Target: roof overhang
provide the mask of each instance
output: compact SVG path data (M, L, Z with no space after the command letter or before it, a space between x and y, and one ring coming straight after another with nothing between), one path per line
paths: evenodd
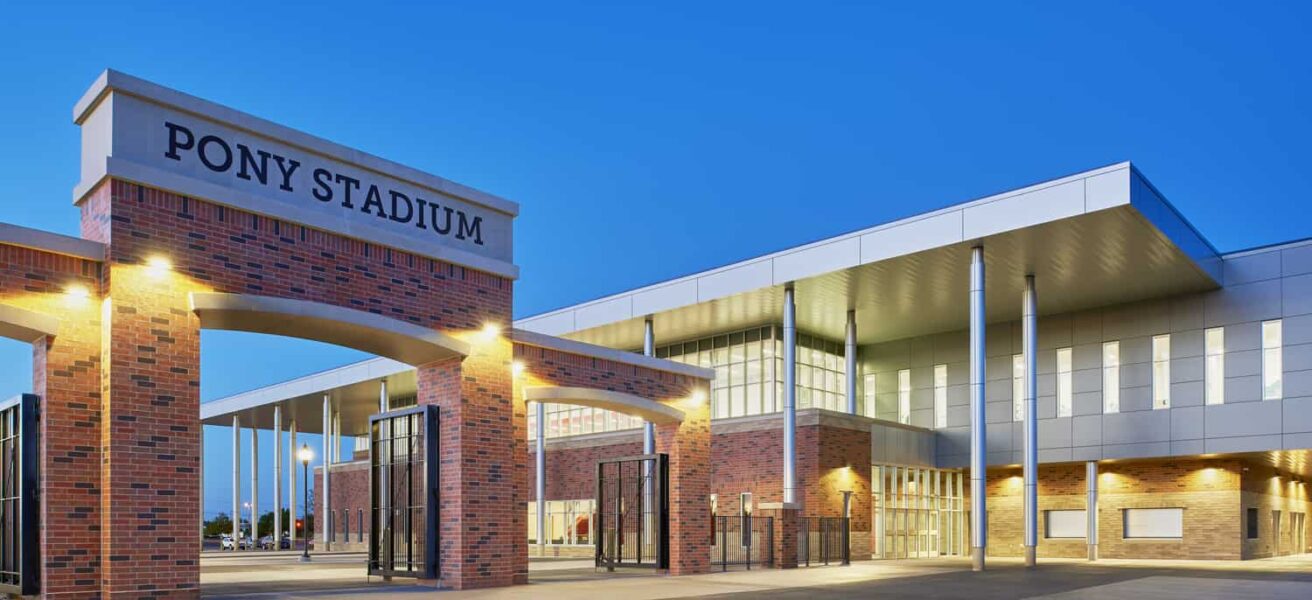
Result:
M636 417L655 424L676 424L683 421L685 415L681 410L653 400L626 393L592 388L545 386L530 386L523 389L524 397L527 402L553 403L604 409Z
M440 332L417 325L368 312L310 301L242 294L192 292L190 296L190 308L199 316L202 328L253 332L309 339L352 348L413 365L420 365L454 357L468 356L470 349L467 343Z
M24 342L34 342L46 336L57 336L59 320L55 317L10 305L0 304L0 336Z
M381 382L386 382L389 396L395 398L416 394L416 370L408 364L384 358L375 358L200 404L200 416L204 425L231 426L233 415L238 417L242 427L256 427L260 429L273 429L273 406L282 405L284 430L291 421L296 421L298 432L322 434L323 402L326 394L333 409L341 414L342 434L348 436L367 435L369 417L378 412Z
M645 317L653 315L656 340L669 342L779 321L785 285L795 285L799 329L842 340L847 310L857 310L858 342L863 344L967 328L970 248L979 244L985 248L987 320L994 322L1019 318L1025 274L1036 275L1041 314L1052 314L1215 288L1221 284L1221 261L1215 249L1127 162L1004 193L517 321L515 327L616 348L641 347Z

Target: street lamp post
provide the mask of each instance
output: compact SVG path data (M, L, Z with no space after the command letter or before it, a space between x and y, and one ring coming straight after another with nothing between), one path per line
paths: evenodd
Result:
M312 457L312 451L307 444L303 444L299 451L298 455L302 463L304 480L304 511L306 515L305 519L304 546L303 554L300 559L301 562L310 562L311 559L308 550L312 537L309 520L311 512L308 502L308 465Z

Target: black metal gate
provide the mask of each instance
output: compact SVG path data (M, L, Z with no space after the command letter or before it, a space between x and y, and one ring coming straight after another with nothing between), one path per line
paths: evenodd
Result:
M595 566L612 570L618 567L668 568L668 454L653 454L596 461L597 472Z
M38 436L38 397L31 394L23 394L0 402L0 594L31 595L39 592L39 559Z
M840 564L845 565L850 564L850 519L843 517L798 517L798 566Z
M368 575L410 577L435 580L438 576L438 501L439 497L438 410L436 406L423 405L370 416L370 519Z
M711 518L712 531L711 552L711 567L726 571L731 567L742 567L749 570L755 567L770 567L774 566L773 543L773 517L733 516L713 516Z

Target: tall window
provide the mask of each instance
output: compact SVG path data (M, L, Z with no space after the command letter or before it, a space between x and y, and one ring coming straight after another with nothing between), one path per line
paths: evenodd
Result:
M1056 351L1057 367L1057 417L1070 417L1072 413L1072 348L1061 348Z
M1165 334L1152 337L1152 385L1153 409L1165 409L1170 408L1170 334Z
M1102 383L1103 407L1104 413L1109 414L1119 413L1120 366L1119 351L1119 341L1111 341L1103 343L1102 350L1103 364Z
M947 427L947 365L943 364L939 364L934 366L934 428L941 429Z
M1024 417L1025 388L1024 390L1025 367L1024 354L1015 354L1012 361L1013 365L1012 392L1013 398L1013 417L1014 421L1022 421Z
M1205 330L1205 402L1209 405L1218 405L1224 403L1224 328L1218 327Z
M1273 320L1262 322L1262 366L1263 400L1269 400L1281 399L1283 393L1282 376L1282 320Z
M876 374L872 373L867 373L863 375L863 387L864 409L863 415L873 418L876 418L877 384Z
M905 424L909 424L910 420L911 388L910 373L909 369L898 370L897 376L898 378L898 422Z

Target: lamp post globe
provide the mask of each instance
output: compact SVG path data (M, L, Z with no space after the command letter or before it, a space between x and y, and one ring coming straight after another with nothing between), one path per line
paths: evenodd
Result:
M310 562L311 559L308 551L311 538L310 521L308 499L308 465L314 454L307 444L303 444L298 453L298 457L302 463L304 482L303 488L304 496L304 512L308 513L304 520L305 528L303 537L305 543L302 556L300 558L300 562Z

